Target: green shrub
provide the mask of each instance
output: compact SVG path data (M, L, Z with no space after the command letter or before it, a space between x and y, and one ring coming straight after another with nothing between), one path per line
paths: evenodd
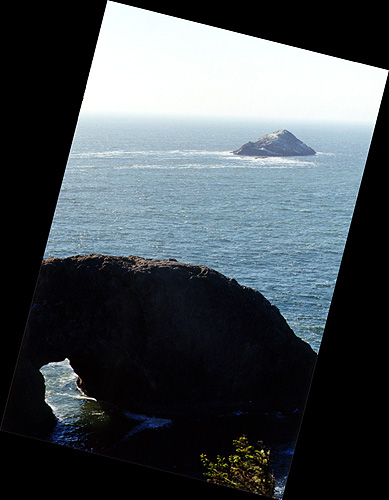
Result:
M211 462L204 453L200 457L203 465L208 470L203 474L208 477L207 481L217 484L233 487L253 493L261 494L274 498L274 492L275 484L274 477L270 471L270 450L264 448L262 443L258 443L260 448L255 450L254 446L250 445L246 435L232 441L236 452L227 459L218 455L215 462Z

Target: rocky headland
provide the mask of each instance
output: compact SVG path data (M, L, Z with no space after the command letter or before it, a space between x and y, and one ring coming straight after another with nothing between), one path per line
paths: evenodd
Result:
M272 133L262 136L255 142L249 142L245 144L240 148L232 152L233 154L245 156L270 157L301 156L315 155L316 153L313 149L295 137L292 133L285 129L281 129Z
M122 257L91 255L46 259L42 264L3 425L6 429L27 434L38 433L53 426L55 419L44 399L45 385L39 370L46 363L68 359L78 377L78 385L88 395L135 412L163 417L215 415L235 411L293 411L304 406L317 355L307 343L296 336L278 310L258 291L246 287L205 266L184 264L173 260L152 260L134 256Z

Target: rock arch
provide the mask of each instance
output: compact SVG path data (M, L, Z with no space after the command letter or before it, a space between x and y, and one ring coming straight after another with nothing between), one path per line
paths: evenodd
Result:
M86 394L99 400L109 401L129 410L168 418L186 415L209 415L238 410L255 411L291 411L304 405L316 358L310 346L295 335L277 309L257 291L243 286L207 267L180 263L174 260L152 260L133 256L121 257L90 255L60 259L52 258L43 261L40 272L6 413L5 427L24 433L41 432L54 424L55 418L44 400L44 381L39 369L45 364L67 358L79 378L77 383Z

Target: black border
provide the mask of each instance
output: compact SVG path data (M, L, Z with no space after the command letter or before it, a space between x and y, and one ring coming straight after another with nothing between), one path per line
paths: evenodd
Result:
M15 141L8 164L14 162L15 168L6 168L4 184L5 242L3 246L3 273L6 285L4 311L2 362L2 400L5 404L55 206L68 156L106 2L97 0L74 0L63 2L43 2L25 5L8 17L11 33L7 47L13 63L6 77L16 94L9 103L13 112L8 125L9 136ZM386 166L381 157L385 152L388 99L386 91L375 130L338 278L299 439L283 500L322 498L375 497L371 484L376 484L375 460L370 456L381 437L375 419L383 399L377 385L383 380L379 369L384 366L382 335L384 311L379 304L379 297L386 292L383 279L384 259L385 195L382 191ZM315 5L308 10L301 4L254 4L250 2L235 4L161 4L145 1L129 3L135 6L382 68L387 68L385 28L374 12L344 12L345 8ZM207 484L203 482L7 433L0 432L3 461L3 484L12 488L24 486L32 493L42 494L50 483L50 492L102 494L103 486L112 495L133 495L133 488L152 498L164 495L180 499L189 495L203 495L207 498L251 498L248 494Z

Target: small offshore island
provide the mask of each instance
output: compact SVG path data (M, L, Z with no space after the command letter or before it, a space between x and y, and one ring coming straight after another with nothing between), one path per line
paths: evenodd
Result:
M234 154L245 156L270 157L301 156L307 156L316 154L315 150L308 146L300 140L295 137L292 133L285 129L281 129L272 133L263 135L255 142L250 141L237 150L231 152Z

